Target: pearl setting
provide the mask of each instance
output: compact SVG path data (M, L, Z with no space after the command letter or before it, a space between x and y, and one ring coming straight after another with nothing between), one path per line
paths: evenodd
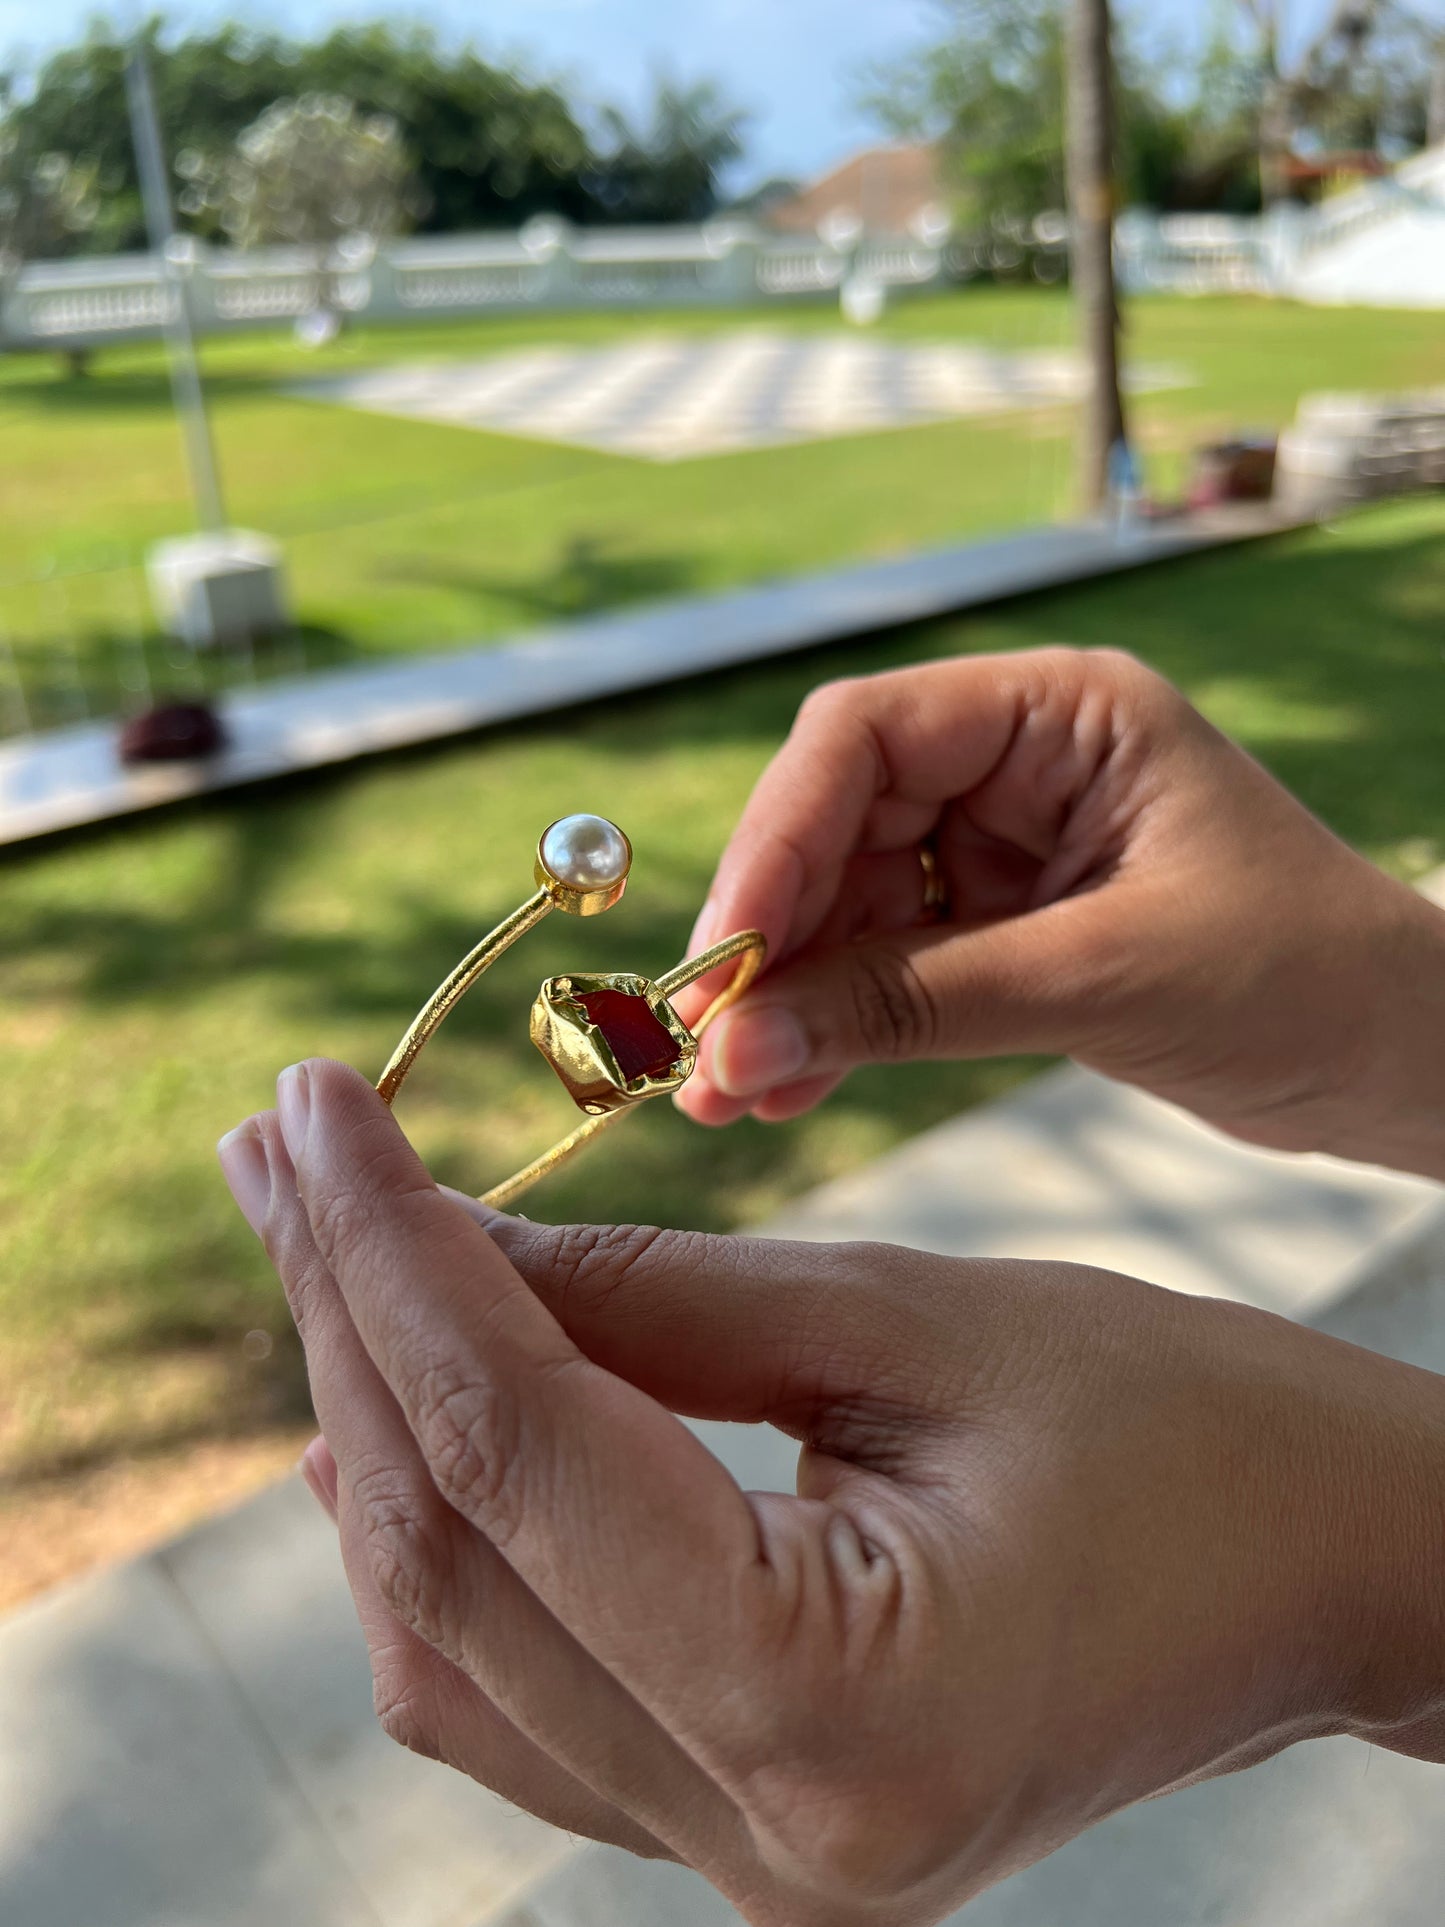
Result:
M536 881L551 894L557 907L574 914L591 915L611 907L623 894L632 861L632 848L625 834L610 820L581 812L557 820L543 834L537 847Z

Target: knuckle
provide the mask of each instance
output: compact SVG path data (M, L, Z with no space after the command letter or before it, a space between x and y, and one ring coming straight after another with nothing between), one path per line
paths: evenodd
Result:
M391 1661L373 1667L373 1700L376 1717L388 1738L406 1750L425 1758L441 1761L445 1756L434 1708L427 1693L405 1662Z
M318 1298L328 1281L298 1247L298 1241L288 1233L273 1234L269 1229L265 1241L266 1252L280 1279L290 1312L304 1351L310 1356L316 1333Z
M573 1225L559 1228L553 1269L563 1311L601 1311L618 1290L622 1288L665 1235L659 1228L633 1225Z
M404 1142L399 1143L385 1120L369 1120L354 1131L342 1168L323 1169L308 1188L308 1214L316 1245L329 1265L359 1246L367 1236L379 1208L401 1204L412 1194L430 1187L430 1181L417 1177L417 1168Z
M360 1242L367 1210L358 1191L349 1184L343 1187L329 1188L311 1200L309 1210L310 1223L317 1247L328 1264L333 1263L338 1253L348 1251Z
M295 1324L304 1344L308 1341L315 1320L318 1295L324 1290L328 1280L309 1235L303 1235L304 1219L300 1213L271 1211L262 1234L263 1247L280 1280Z
M940 1034L939 1015L931 996L908 957L883 946L859 946L851 976L854 1026L866 1057L879 1061L927 1056L936 1048Z
M382 1601L394 1618L434 1645L444 1644L446 1625L446 1572L445 1533L433 1507L389 1470L379 1468L357 1477L353 1488L362 1523L364 1549L367 1564Z
M1152 671L1148 670L1136 654L1120 646L1111 644L1092 647L1084 653L1089 664L1125 679L1144 677L1155 679Z
M504 1542L520 1512L520 1423L516 1400L507 1394L497 1376L471 1373L451 1362L433 1365L424 1372L408 1404L414 1415L418 1439L436 1488L444 1500L498 1543Z
M815 714L852 706L860 678L841 677L827 680L814 686L804 697L799 710L799 714Z
M1092 672L1102 675L1114 694L1135 701L1156 702L1169 705L1183 700L1175 686L1131 651L1115 645L1106 645L1089 649L1085 654L1087 665Z

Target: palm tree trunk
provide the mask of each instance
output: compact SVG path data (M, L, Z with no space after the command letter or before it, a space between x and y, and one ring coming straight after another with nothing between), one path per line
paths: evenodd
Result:
M1428 106L1427 142L1432 145L1445 142L1445 35L1436 44Z
M1260 111L1259 148L1259 169L1261 201L1266 210L1281 204L1288 198L1287 164L1290 156L1293 118L1288 83L1272 70L1266 81Z
M1118 355L1119 316L1113 270L1113 218L1115 191L1113 77L1108 0L1069 0L1067 185L1071 220L1071 275L1079 329L1089 375L1081 426L1079 456L1080 488L1085 509L1102 506L1108 495L1110 449L1125 438L1125 420L1119 382Z

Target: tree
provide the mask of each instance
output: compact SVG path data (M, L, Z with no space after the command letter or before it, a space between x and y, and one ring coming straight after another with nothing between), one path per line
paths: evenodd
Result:
M936 38L917 55L874 68L864 81L863 102L898 138L938 139L961 204L959 211L965 226L1010 230L1064 203L1063 132L1064 33L1058 0L934 0L941 24Z
M1040 214L1057 212L1065 204L1065 9L1060 0L934 0L939 30L922 51L873 69L863 80L862 101L896 137L938 141L955 195L958 226L979 234L1017 235ZM1116 26L1113 35L1116 154L1121 193L1129 202L1163 208L1209 204L1221 196L1247 205L1252 185L1236 177L1252 172L1253 129L1219 141L1212 124L1213 80L1208 104L1186 71L1162 71L1159 55Z
M1086 359L1088 383L1081 427L1079 456L1081 491L1085 507L1097 508L1108 496L1111 452L1125 441L1125 424L1118 369L1119 316L1113 270L1113 225L1115 194L1114 78L1108 0L1070 0L1067 76L1067 178L1071 236L1071 275L1079 328Z
M345 95L363 112L389 114L401 127L426 207L419 224L426 232L495 227L515 228L539 213L581 221L596 215L584 178L592 160L592 149L577 114L557 87L485 61L473 48L447 49L427 30L402 31L376 24L333 33L310 45L289 44L290 78L276 93L319 92Z
M24 134L0 113L0 339L3 343L3 304L24 262L58 256L94 222L97 206L93 171L61 150L37 152ZM0 92L0 111L5 98Z
M741 157L747 114L728 103L715 83L703 81L684 87L659 78L647 119L636 123L615 108L603 111L603 151L586 176L588 188L609 218L632 222L684 222L704 219L716 210L719 200L719 179L724 167Z
M363 115L345 96L316 94L276 101L238 137L231 153L218 165L189 150L178 157L177 166L187 184L179 205L191 215L215 210L227 238L240 248L277 244L306 248L315 258L318 284L317 306L335 314L335 257L355 241L374 243L408 227L420 204L413 174L397 122L385 115Z
M1267 204L1288 198L1293 191L1289 163L1301 146L1371 151L1420 146L1429 136L1432 67L1444 48L1438 26L1398 0L1335 0L1317 30L1296 47L1297 34L1291 31L1297 9L1287 0L1239 0L1253 38L1253 55L1258 67L1258 149L1262 196Z
M688 218L713 206L717 174L738 152L743 120L708 86L660 88L651 120L638 129L617 114L603 115L596 141L559 87L485 61L473 48L444 46L433 34L379 23L303 42L230 24L177 40L154 18L141 30L168 150L220 164L242 132L279 99L313 94L345 96L363 116L388 115L402 130L424 208L418 223L427 231L520 226L539 213L577 221ZM144 247L145 229L126 112L124 68L133 41L98 21L80 42L43 62L26 97L0 112L35 152L79 152L94 172L99 198L97 220L70 245L102 253ZM185 218L201 239L221 238L219 205L209 196Z

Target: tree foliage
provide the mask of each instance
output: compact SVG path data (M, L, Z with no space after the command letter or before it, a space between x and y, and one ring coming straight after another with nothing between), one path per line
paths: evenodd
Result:
M1122 201L1165 209L1209 207L1245 212L1260 205L1260 169L1272 150L1334 148L1397 151L1424 140L1431 75L1440 56L1441 33L1403 0L1340 0L1301 48L1293 19L1300 0L1236 0L1188 62L1162 55L1143 3L1116 9L1117 187ZM940 140L965 223L1007 231L1063 203L1064 0L934 0L937 27L922 49L867 76L863 98L892 133Z
M937 37L918 55L877 67L866 81L865 102L892 133L905 138L938 138L944 145L949 172L967 211L987 224L1003 226L1063 204L1063 37L1060 11L1050 0L935 0L940 19Z
M1246 29L1245 53L1257 70L1262 160L1266 170L1291 151L1388 151L1418 146L1428 137L1431 76L1445 44L1440 24L1398 0L1335 0L1322 19L1306 15L1296 0L1239 0ZM1301 18L1311 19L1310 30L1301 34Z
M303 42L233 24L174 39L154 17L142 31L168 151L203 156L213 170L275 102L313 96L346 98L363 120L384 115L396 123L409 156L424 231L516 227L540 213L581 221L696 219L716 206L718 170L738 153L742 117L712 87L659 84L654 110L639 128L613 113L592 127L559 87L484 60L472 47L447 47L431 32L378 23ZM98 20L79 43L48 58L24 98L0 99L0 123L32 152L73 155L94 181L98 202L94 224L68 244L104 253L144 246L145 229L126 108L124 69L131 42ZM210 196L187 217L202 236L220 237L220 208Z
M6 94L0 85L0 299L7 283L27 260L52 257L71 247L94 223L98 209L93 169L63 152L42 147L4 114Z
M705 218L716 206L718 177L724 167L741 157L746 116L728 103L714 83L702 82L683 88L664 78L658 80L650 115L638 124L616 109L605 110L602 119L602 152L587 176L589 188L603 208L619 218L636 221L695 220Z
M1064 204L1064 131L1065 55L1064 9L1059 0L934 0L939 30L922 52L874 70L865 83L865 102L893 132L904 137L940 139L966 220L1006 230ZM1122 28L1117 31L1117 109L1121 190L1129 201L1170 206L1186 167L1191 134L1190 115L1158 89L1150 63Z
M327 253L350 239L383 240L408 226L421 205L398 123L388 115L361 115L354 102L338 95L308 95L276 101L241 135L219 165L188 149L177 159L178 170L188 181L179 203L183 214L215 213L228 239L240 247L289 244Z

